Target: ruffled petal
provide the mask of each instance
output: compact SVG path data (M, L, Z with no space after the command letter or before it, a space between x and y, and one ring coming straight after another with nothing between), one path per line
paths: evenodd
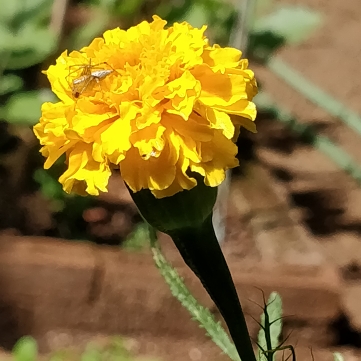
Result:
M65 192L70 193L75 190L82 194L82 190L91 195L99 195L99 191L106 192L108 182L111 172L107 163L101 163L94 161L91 152L91 147L86 144L78 144L78 146L73 148L67 155L68 161L68 169L63 173L59 179L59 181L63 186Z
M44 166L48 168L61 156L65 154L67 169L60 179L65 191L96 195L106 190L111 167L120 168L121 175L131 190L135 192L148 188L159 199L197 186L193 172L200 174L207 186L216 187L223 181L227 169L237 166L237 148L235 142L242 127L255 132L256 107L252 101L257 92L257 83L247 61L239 50L230 47L210 46L207 38L204 34L206 27L197 29L185 22L166 28L166 22L155 15L152 22L145 21L125 31L118 28L106 31L103 36L94 40L80 51L64 52L46 72L52 88L61 101L54 103L45 103L42 108L42 117L33 130L42 145L41 152L46 159Z

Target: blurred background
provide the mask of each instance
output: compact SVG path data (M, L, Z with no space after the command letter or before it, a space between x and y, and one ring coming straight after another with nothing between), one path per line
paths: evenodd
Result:
M258 106L257 134L242 133L238 142L240 167L232 171L229 184L224 186L218 209L224 222L217 225L224 251L246 312L251 334L256 338L258 326L252 319L262 312L253 302L263 303L261 289L267 294L275 289L283 296L285 317L283 337L293 344L300 360L312 359L310 347L316 360L332 360L332 351L343 351L346 360L361 359L361 144L361 73L359 62L361 51L361 8L358 0L122 0L0 0L0 358L7 359L17 341L28 334L36 338L37 346L27 339L12 351L19 361L31 360L36 348L58 360L126 360L141 355L162 360L220 360L225 359L171 295L152 263L146 229L119 176L115 174L111 179L109 192L96 198L65 195L57 181L64 167L60 162L47 172L31 127L39 120L41 103L55 100L43 71L65 50L79 49L108 29L118 26L125 29L157 14L171 23L185 20L196 26L208 25L207 35L213 43L240 48L250 60L250 68L255 71L261 91L255 100ZM168 258L176 265L192 290L206 306L217 312L200 285L185 267L169 240L162 236L161 241Z

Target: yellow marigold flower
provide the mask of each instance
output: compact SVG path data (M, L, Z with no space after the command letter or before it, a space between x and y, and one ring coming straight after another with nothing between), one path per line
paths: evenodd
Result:
M241 126L253 131L256 109L252 99L257 92L256 81L246 59L241 59L241 51L233 48L222 48L217 45L211 46L204 34L206 27L199 29L191 27L188 23L177 23L165 29L166 22L155 15L151 24L145 21L125 31L118 28L104 32L103 38L97 38L87 47L69 54L65 51L46 72L54 92L61 101L54 103L45 103L42 108L42 116L34 131L42 146L41 152L47 158L44 167L48 168L64 153L68 167L59 180L65 191L96 195L107 190L107 184L113 168L119 168L124 180L133 192L148 189L158 198L170 196L180 191L193 188L198 183L190 172L195 172L204 177L205 184L212 187L218 186L224 179L226 170L239 165L236 158L237 148L234 142Z

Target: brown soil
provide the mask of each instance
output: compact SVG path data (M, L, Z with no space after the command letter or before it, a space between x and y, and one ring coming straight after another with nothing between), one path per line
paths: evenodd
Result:
M321 244L325 255L340 268L346 284L342 297L345 305L345 312L354 328L361 329L361 313L358 301L361 291L358 274L361 262L360 236L361 226L361 189L353 180L342 172L325 156L298 140L283 127L273 122L259 121L258 126L259 133L255 138L257 158L283 185L296 208L302 211L303 215L300 220L310 231L315 240ZM355 111L361 114L360 89L358 60L361 53L361 44L356 40L361 30L361 8L356 0L346 1L322 1L306 0L301 3L325 14L325 24L305 43L295 47L282 49L278 55L309 79ZM356 161L360 162L360 137L346 127L337 119L330 116L313 104L301 97L265 68L259 68L256 73L264 88L269 91L277 102L293 112L299 121L312 126L322 134L327 135L349 153ZM302 2L290 1L299 4Z

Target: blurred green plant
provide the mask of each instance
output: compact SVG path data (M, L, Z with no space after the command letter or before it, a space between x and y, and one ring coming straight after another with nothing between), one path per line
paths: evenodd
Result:
M335 352L334 355L334 361L344 361L344 359L342 355L343 354L341 354L337 352Z
M251 58L263 63L268 61L280 47L287 45L291 46L299 44L308 39L323 23L323 16L319 13L304 6L296 5L283 5L275 6L272 0L258 0L255 13L255 16L250 34L248 49L248 53Z
M317 86L291 67L281 59L277 57L274 57L267 62L268 68L276 75L294 89L301 95L323 109L329 114L334 117L340 119L343 123L349 127L355 132L361 135L361 116L331 95L325 92L322 88Z
M194 26L199 27L205 24L209 24L209 36L217 43L224 45L228 43L230 35L235 23L237 16L234 6L226 1L222 0L188 0L180 1L158 0L89 0L83 3L86 4L96 11L92 11L94 17L91 22L86 23L76 30L72 36L71 42L71 48L78 48L86 44L108 27L109 22L116 21L121 22L123 27L128 27L136 23L143 18L150 18L154 13L167 20L170 24L177 22L187 21Z
M112 337L105 345L101 346L94 343L89 343L81 354L77 351L69 349L58 350L51 354L46 358L50 361L135 361L139 359L133 355L127 348L124 341L121 337ZM14 361L35 361L45 358L38 355L38 349L36 340L29 336L25 336L19 340L13 348L12 355ZM146 358L142 357L141 361L154 361L154 358Z
M54 100L54 95L46 89L42 90L25 90L24 87L29 87L24 80L25 72L20 70L27 69L44 61L57 50L57 40L56 36L50 29L48 25L49 21L52 2L51 0L13 0L2 4L0 15L0 94L1 104L5 104L0 107L0 117L8 122L12 124L30 126L34 125L39 118L41 104L46 101Z
M280 47L284 45L296 45L304 41L317 29L323 24L323 16L319 13L304 7L285 6L279 7L274 11L267 15L262 15L265 10L270 8L272 4L271 0L258 0L258 5L257 17L253 27L250 44L250 51L251 57L264 63L272 72L300 94L324 110L333 117L340 119L343 123L354 131L361 135L361 116L349 108L337 99L309 80L305 78L303 74L294 69L278 56L274 56L275 51Z
M258 0L257 5L256 16L250 37L249 50L250 57L263 63L276 75L299 93L334 117L338 118L354 131L361 135L361 116L350 109L345 105L306 78L277 56L275 56L275 52L282 46L287 45L297 45L308 39L323 23L323 17L320 13L302 6L279 6L274 10L270 12L268 11L274 7L272 0Z
M348 153L326 136L319 135L312 126L299 122L289 111L279 106L274 102L272 100L271 96L265 92L260 92L255 100L257 106L260 112L267 114L272 118L282 123L300 137L301 140L319 150L332 160L337 166L351 176L361 185L361 168L355 159L348 154Z
M323 18L321 14L303 7L293 7L289 6L279 8L274 12L265 16L261 15L272 6L272 0L258 0L258 7L257 18L254 25L250 43L250 57L262 62L272 72L300 94L324 110L333 117L337 118L356 133L361 135L361 116L340 101L306 78L301 73L294 69L274 53L280 46L299 44L308 38L323 22ZM272 102L271 95L261 92L255 99L259 110L273 115L272 117L283 123L303 140L328 156L334 163L357 181L361 186L361 167L352 156L326 136L318 134L311 126L298 122L290 112Z
M58 236L67 239L85 239L89 238L84 233L85 224L82 226L85 222L82 216L85 209L89 208L95 204L95 197L83 197L78 195L70 194L70 195L64 192L61 185L58 181L59 174L61 174L61 165L58 161L59 167L54 167L50 170L45 170L42 168L38 168L34 171L33 176L34 180L38 183L41 192L44 197L50 201L50 206L57 224Z
M56 35L49 29L48 25L50 10L52 4L52 0L33 0L29 1L17 0L7 1L2 3L0 15L0 63L2 68L14 70L26 68L40 63L56 50L57 44Z
M189 6L185 7L183 13L179 13L173 12L173 16L169 17L169 22L178 21L186 21L195 27L201 27L205 24L208 24L208 36L213 42L223 46L228 45L233 28L234 29L237 19L237 11L232 3L222 0L200 0L196 1L190 2Z
M12 351L12 355L14 359L14 361L36 361L38 357L38 349L37 342L33 338L29 336L24 336L26 337L21 338L15 345Z
M110 6L105 8L98 6L91 6L87 9L91 14L90 20L80 25L73 30L65 40L66 48L70 51L81 48L89 44L93 39L101 34L108 28L111 21L111 17L112 11Z
M144 222L142 222L135 226L135 228L131 234L122 242L122 248L129 251L136 252L142 251L146 249L149 249L149 236L148 225Z
M13 94L9 99L3 108L2 112L2 116L10 123L16 125L25 126L29 126L33 125L37 122L41 115L41 106L44 102L52 100L55 98L52 92L48 89L41 89L39 90L27 91L23 91Z

